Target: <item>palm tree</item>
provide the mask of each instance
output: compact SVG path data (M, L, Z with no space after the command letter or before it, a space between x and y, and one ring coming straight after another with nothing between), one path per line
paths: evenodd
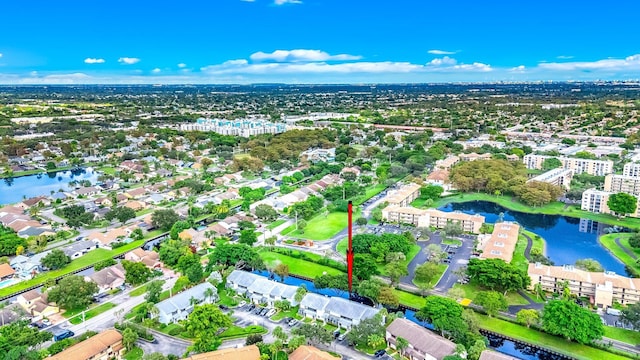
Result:
M381 336L377 334L372 334L367 337L367 345L371 348L377 348L385 343L385 339Z
M204 292L205 299L209 299L209 301L212 301L215 293L213 289L214 288L207 288Z
M398 351L399 351L401 356L403 356L404 351L409 345L409 341L401 337L398 337L396 340L396 347Z

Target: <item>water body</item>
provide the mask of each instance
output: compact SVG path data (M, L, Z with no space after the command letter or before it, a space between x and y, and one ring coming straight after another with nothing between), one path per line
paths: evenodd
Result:
M52 191L57 192L61 189L65 191L73 190L73 187L69 186L69 182L76 180L76 181L89 180L92 184L96 183L99 174L92 168L86 168L77 170L38 174L12 178L7 178L0 180L0 205L11 204L19 202L26 198L42 195L49 196Z
M542 350L533 348L515 343L509 340L493 336L487 336L489 343L489 348L525 360L557 360L563 358ZM348 293L344 291L339 291L332 289L316 289L313 282L289 276L284 279L285 284L297 286L304 285L309 292L317 293L329 296L335 296L348 298ZM404 310L405 318L427 328L433 330L433 326L429 324L416 319L414 310ZM270 273L266 271L254 271L254 273L279 281L280 279L278 276L272 277Z
M449 204L438 209L446 212L459 211L469 214L479 214L485 216L486 222L495 223L502 212L504 221L515 221L526 229L539 235L546 240L547 257L557 265L574 264L577 259L592 258L596 260L608 271L613 271L619 274L626 275L625 266L597 241L598 236L604 232L610 225L600 223L589 220L575 218L556 215L530 214L509 210L494 203L483 201L474 201L472 202Z

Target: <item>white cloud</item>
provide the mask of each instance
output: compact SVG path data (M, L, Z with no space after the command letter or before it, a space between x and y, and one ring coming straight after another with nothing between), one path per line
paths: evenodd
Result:
M605 71L628 70L640 70L640 54L629 56L624 59L612 59L614 58L605 59L589 62L564 62L560 63L556 62L538 64L538 67L542 69L560 71Z
M180 68L184 68L188 65L184 63L180 63L176 65Z
M256 0L240 0L243 2L253 2Z
M302 4L302 1L300 0L274 0L274 4L280 6L278 5L291 4Z
M561 55L556 57L558 58L556 59L570 59L574 58L574 56Z
M350 63L330 64L322 62L304 63L279 63L257 64L250 64L245 60L232 60L219 65L213 65L201 68L201 71L211 74L307 74L334 73L405 73L415 71L419 71L424 66L405 62L358 62Z
M429 54L440 55L452 55L457 53L457 51L449 51L435 49L429 50L428 51Z
M4 54L0 53L0 58L3 56L3 55Z
M261 51L251 54L250 59L257 62L264 61L289 62L309 62L332 61L339 61L358 60L363 57L359 56L345 54L331 55L326 52L320 50L298 49L292 50L276 50L271 53L266 53Z
M85 60L84 58L84 63L89 64L100 64L105 63L105 60L101 58L86 58Z
M160 73L161 71L161 69L159 68L154 68L154 69L150 71L153 73Z
M138 63L141 60L138 58L126 57L122 57L118 59L118 62L129 65Z
M454 59L447 56L445 56L441 58L435 58L428 63L426 64L434 66L451 65L455 65L458 61Z
M519 66L509 69L510 72L519 73L524 73L526 69L527 68L523 65L519 65Z

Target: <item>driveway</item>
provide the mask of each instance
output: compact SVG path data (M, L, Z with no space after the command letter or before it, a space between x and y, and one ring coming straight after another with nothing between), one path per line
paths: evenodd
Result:
M145 355L157 352L161 353L165 355L172 354L180 357L184 355L191 343L185 340L169 336L159 332L151 331L156 341L155 343L150 343L139 339L135 344L143 350Z
M456 238L462 241L462 246L458 249L456 253L452 255L451 263L434 289L435 290L444 293L453 286L457 282L458 278L454 273L459 269L467 265L473 249L473 244L475 237L471 235L463 235Z

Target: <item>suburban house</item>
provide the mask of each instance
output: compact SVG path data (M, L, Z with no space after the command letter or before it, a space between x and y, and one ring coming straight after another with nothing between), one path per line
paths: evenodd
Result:
M16 272L19 277L25 279L30 279L38 273L43 270L41 263L42 258L49 254L48 250L47 252L38 253L31 257L27 257L23 255L19 255L15 257L10 261L10 265Z
M102 190L98 188L92 186L90 187L84 187L74 190L72 193L77 196L92 196L97 194Z
M75 259L85 254L94 249L98 249L98 245L93 241L88 240L80 241L71 244L61 249L63 252L72 259Z
M255 303L265 303L272 307L276 301L286 300L293 306L297 305L295 298L297 287L280 283L279 282L270 280L262 276L248 272L239 270L235 270L228 276L226 286L241 294L245 295Z
M385 336L388 346L396 349L397 338L404 338L410 344L403 353L412 360L440 360L449 355L451 355L455 352L456 344L407 319L401 318L397 318L387 327Z
M87 238L88 240L93 242L99 246L100 248L111 249L110 244L118 240L119 239L123 239L130 235L130 231L125 228L115 228L105 233L99 232L94 232L88 235Z
M64 350L61 352L48 358L50 360L91 360L114 359L121 360L124 353L124 347L122 343L122 335L117 331L113 329L109 329L93 336Z
M230 348L192 355L183 360L260 360L260 353L258 347L255 345L249 345L251 346L237 347Z
M375 316L381 310L349 300L337 297L329 297L312 293L307 293L300 303L299 314L310 318L323 321L349 330L352 326L357 325L363 320Z
M28 319L30 317L27 317L24 309L20 305L16 303L11 303L13 304L8 305L0 310L0 327L20 320Z
M204 282L184 291L157 304L158 313L157 317L159 322L165 324L176 322L180 320L185 320L193 310L194 306L192 299L194 299L199 303L211 303L217 301L217 289L211 284L207 282ZM208 297L206 293L211 291L213 295Z
M491 350L486 349L482 352L479 358L479 360L517 360L518 358L508 355Z
M86 281L92 281L98 285L99 293L103 293L117 288L122 286L125 282L125 270L122 264L118 264L102 269L88 276L84 276Z
M337 358L327 352L319 350L315 347L306 345L302 345L290 354L288 358L290 360L336 360Z
M58 313L59 311L59 307L49 303L46 294L43 294L34 289L18 295L17 302L25 311L34 317L34 320L39 320Z
M16 272L9 264L3 263L5 264L0 264L0 280L3 280L13 278Z
M184 241L188 241L193 245L194 245L201 248L202 244L208 240L206 236L205 237L204 232L194 230L194 229L190 228L186 229L179 233L179 238Z
M136 262L140 262L144 263L147 267L152 268L160 268L164 265L159 259L159 254L154 251L146 251L141 248L138 248L134 250L125 254L125 260Z

